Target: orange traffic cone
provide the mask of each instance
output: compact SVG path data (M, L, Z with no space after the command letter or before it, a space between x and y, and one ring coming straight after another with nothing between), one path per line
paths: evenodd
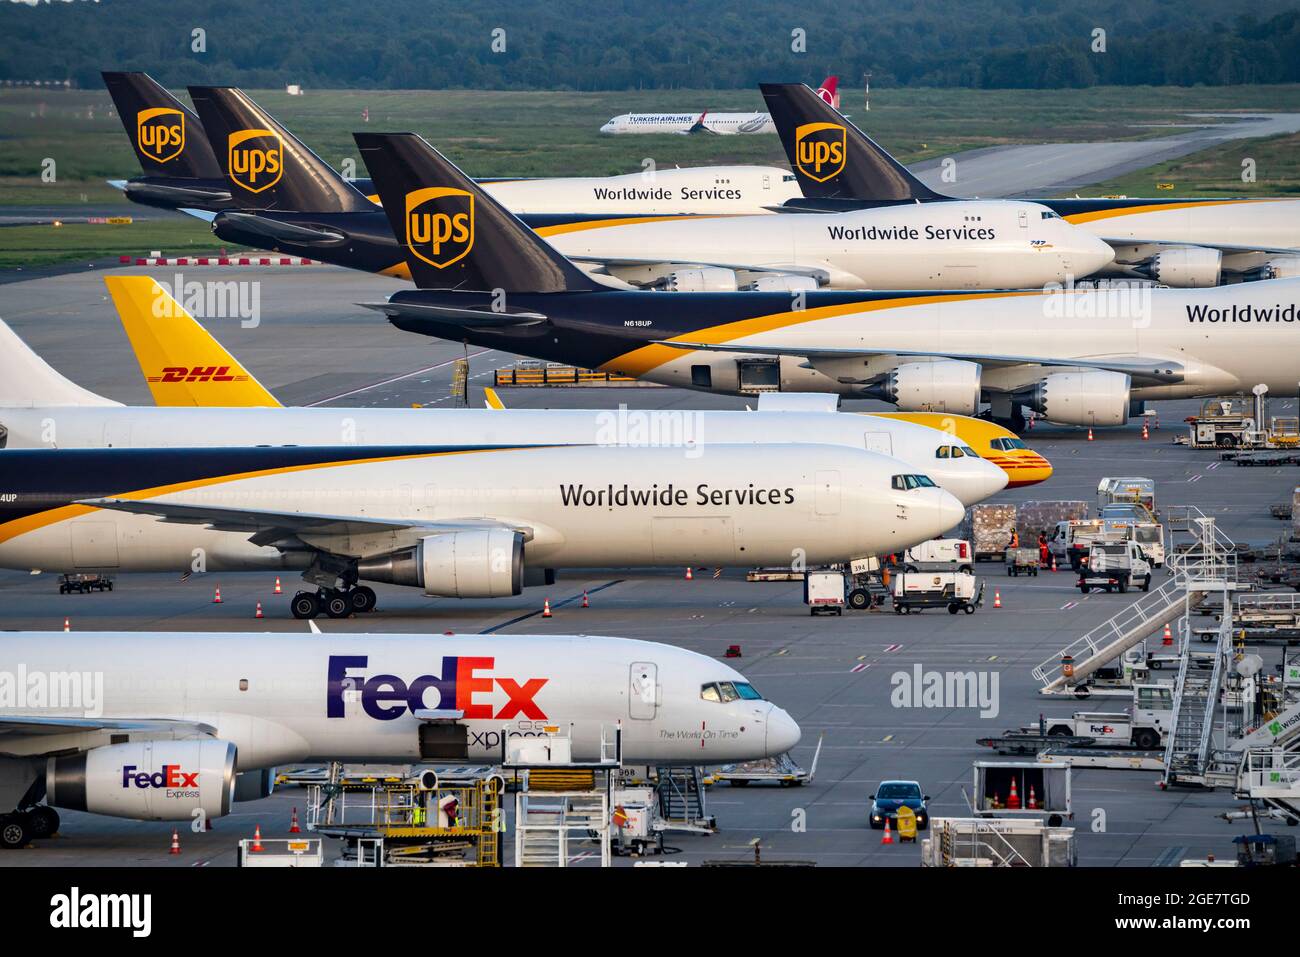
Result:
M1031 783L1029 790L1028 800L1026 805L1027 809L1034 810L1038 809L1038 806L1036 798L1035 789Z
M1173 641L1170 624L1166 623L1164 626L1162 642L1163 646L1168 647L1173 645Z
M1050 564L1051 572L1055 573L1058 571L1058 567L1055 554L1051 554L1050 559Z
M549 618L553 617L549 602L549 599L544 599L544 606L541 617L545 618Z
M1017 789L1015 778L1013 777L1011 781L1010 791L1007 802L1007 809L1021 809L1021 804Z
M685 580L693 580L693 571L691 567L687 565L685 575Z
M1141 436L1143 441L1149 440L1149 425L1148 421L1144 419L1143 423L1142 432Z
M1001 608L1002 606L1000 595L1000 590L995 589L994 605L992 606L995 608Z
M1087 441L1094 441L1094 437L1092 428L1090 426L1088 430Z
M173 831L169 855L181 855L181 850L179 841L178 830L174 829Z
M264 617L261 603L259 600L256 604L255 618L260 619Z
M64 632L70 632L70 619L67 617L65 617L64 624L63 628Z
M889 820L886 816L885 823L884 832L881 843L883 845L891 845L894 843L890 826Z
M581 607L586 608L590 607L588 595L586 590L584 590L582 600Z
M222 599L219 585L215 588L214 597L211 603L222 603Z
M278 595L282 593L281 581L279 576L276 576L274 588L273 593Z
M292 808L291 821L291 825L289 829L289 833L301 833L296 806Z
M260 824L257 825L255 825L255 832L253 842L250 848L250 851L255 852L260 852L265 849L261 843L260 830Z

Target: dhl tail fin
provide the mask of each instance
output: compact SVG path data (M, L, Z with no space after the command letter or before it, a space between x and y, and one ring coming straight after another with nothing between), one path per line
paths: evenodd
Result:
M157 406L232 407L278 407L282 404L213 337L156 281L146 276L106 276L105 281Z

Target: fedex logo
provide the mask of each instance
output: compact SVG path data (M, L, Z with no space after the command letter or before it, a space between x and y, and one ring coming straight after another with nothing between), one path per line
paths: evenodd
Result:
M198 771L190 772L183 771L179 765L166 764L160 771L152 773L138 771L137 766L127 765L122 768L122 788L129 788L133 786L141 789L156 788L175 789L198 788Z
M491 675L495 661L494 657L443 656L440 673L422 675L408 682L395 675L385 674L361 677L368 665L368 656L330 656L327 669L327 718L345 718L344 692L351 691L357 694L364 712L375 720L394 720L410 710L427 709L461 710L466 720L503 720L519 718L546 720L546 716L534 699L549 678L531 678L521 683L513 679ZM505 703L496 711L487 698L498 690L506 695ZM436 688L438 695L436 704L426 702L426 693Z

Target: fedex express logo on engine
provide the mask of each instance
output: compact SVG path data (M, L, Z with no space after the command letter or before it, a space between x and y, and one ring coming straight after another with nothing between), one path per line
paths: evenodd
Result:
M161 374L147 377L148 382L176 383L181 382L236 382L248 380L248 375L230 375L230 366L211 367L164 367Z
M409 711L423 709L460 710L466 720L504 720L518 718L546 720L547 716L534 700L549 678L533 677L522 682L492 675L495 657L443 656L440 674L424 674L408 682L393 674L378 674L363 678L369 656L330 656L328 663L327 718L345 718L347 700L359 700L364 713L375 720L394 720ZM497 709L489 699L499 691L506 696L505 702ZM429 700L428 691L437 689L437 701Z
M197 779L200 772L189 772L182 770L181 765L165 764L160 771L152 773L138 770L137 766L127 765L122 768L122 788L127 789L134 787L141 789L164 789L168 791L196 791L199 786Z

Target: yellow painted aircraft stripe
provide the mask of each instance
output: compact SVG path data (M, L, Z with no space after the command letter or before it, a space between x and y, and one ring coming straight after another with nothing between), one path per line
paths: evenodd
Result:
M1073 214L1063 217L1068 222L1078 224L1125 216L1209 206L1232 205L1236 204L1266 202L1272 201L1265 199L1225 199L1227 200L1156 204L1113 208Z

